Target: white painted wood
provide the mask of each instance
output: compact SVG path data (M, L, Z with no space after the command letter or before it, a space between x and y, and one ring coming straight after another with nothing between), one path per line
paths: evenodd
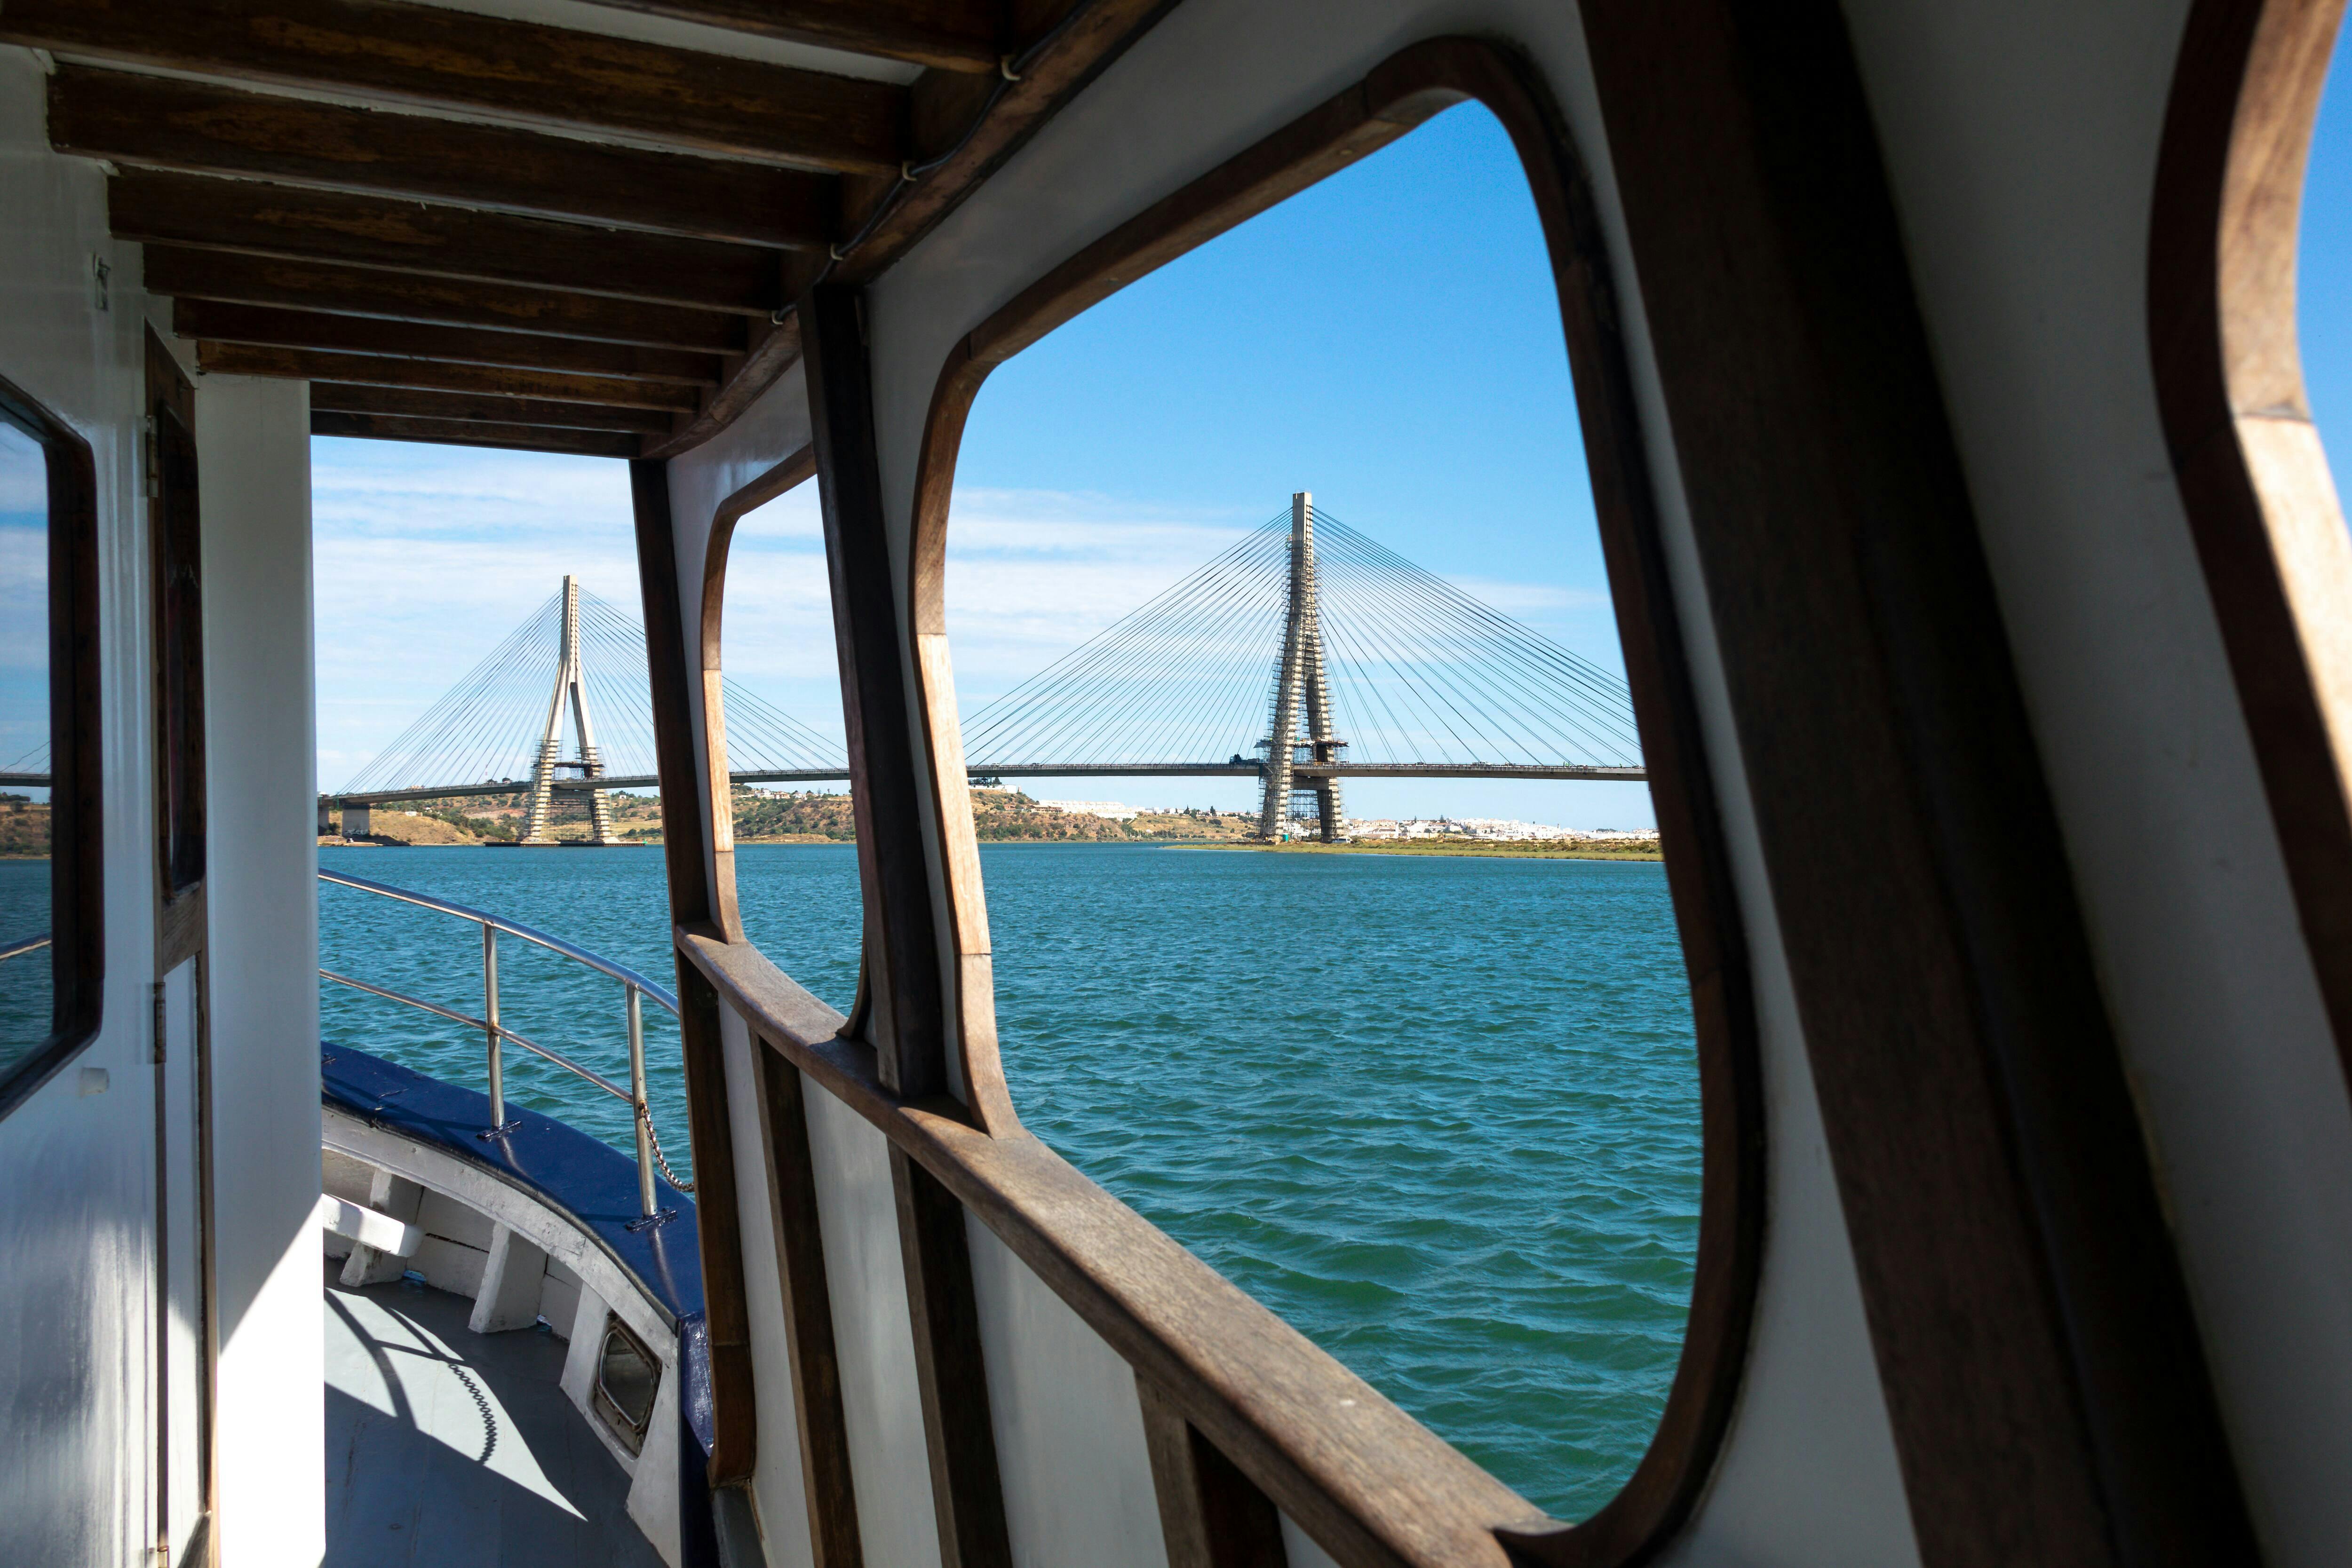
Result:
M893 1187L884 1134L803 1074L823 1238L825 1250L855 1490L866 1562L898 1568L939 1568L940 1552Z
M322 1193L314 1210L316 1221L331 1232L382 1252L403 1258L413 1254L425 1235L419 1227L404 1223L347 1200Z
M1015 1563L1038 1568L1166 1568L1167 1554L1133 1370L986 1228L967 1214L966 1224L1008 1529Z
M529 1193L437 1149L371 1124L340 1109L329 1108L322 1122L327 1146L410 1180L494 1222L509 1226L562 1265L614 1310L650 1345L670 1344L676 1341L676 1322L660 1302L644 1292L633 1278L585 1231Z
M533 1327L538 1319L547 1263L546 1252L505 1225L496 1226L481 1285L468 1325L476 1334Z
M670 1568L681 1568L679 1496L679 1404L675 1367L665 1364L656 1386L654 1406L627 1497L627 1512Z
M202 511L209 946L206 985L214 1117L213 1260L217 1284L216 1487L225 1548L240 1564L318 1563L324 1548L324 1420L318 1239L306 1221L318 1195L320 1114L312 593L307 384L215 375L194 381Z
M410 1270L419 1274L433 1288L468 1297L478 1296L488 1262L488 1251L428 1234L410 1261Z
M571 1335L582 1291L579 1284L563 1281L551 1270L543 1278L538 1314L558 1337L568 1339Z
M753 1311L749 1320L755 1407L755 1460L751 1487L764 1531L768 1568L796 1568L814 1562L785 1315L780 1311ZM751 1040L740 1014L722 1005L720 1012L722 1058L737 1166L736 1174L748 1299L754 1302L782 1302L784 1296L774 1218L773 1169L765 1155ZM778 1062L776 1071L794 1071Z
M577 1304L569 1336L569 1348L562 1380L562 1388L576 1408L593 1422L590 1410L591 1395L595 1383L599 1350L608 1310L605 1301L585 1287L578 1292Z
M427 1191L424 1194L417 1213L417 1221L432 1233L487 1252L492 1244L498 1221L490 1215L464 1201L437 1191Z
M368 1171L367 1207L399 1222L415 1222L419 1218L424 1190L418 1184L366 1166L356 1161L348 1162ZM349 1289L392 1281L406 1272L406 1258L414 1256L414 1246L405 1254L389 1255L373 1247L362 1244L352 1247L339 1281Z

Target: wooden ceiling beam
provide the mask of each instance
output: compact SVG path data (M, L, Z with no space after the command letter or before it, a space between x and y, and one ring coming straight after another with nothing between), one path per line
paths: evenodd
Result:
M784 274L811 267L799 253L635 231L609 229L404 200L155 171L130 170L109 181L110 225L116 237L151 243L394 269L766 317L788 300Z
M606 8L664 16L733 31L745 32L957 72L994 72L1005 47L1003 12L992 0L589 0Z
M499 367L197 341L198 366L206 372L301 380L354 385L382 385L662 410L691 414L699 407L697 389L671 384Z
M829 245L837 177L758 164L612 146L533 131L354 108L174 78L66 64L49 79L48 131L55 150L126 165L262 179L770 246L815 248Z
M904 157L905 89L898 86L394 0L9 0L0 14L0 40L95 58L341 93L417 107L481 113L590 133L621 134L672 148L854 172L894 173Z
M740 317L589 296L211 251L150 246L145 249L145 287L151 294L517 332L716 354L740 353L748 324Z
M392 416L320 410L311 413L311 434L500 448L625 459L638 455L639 438L633 434L544 427Z
M421 325L410 322L179 298L173 304L173 331L184 340L447 361L664 382L690 387L716 387L720 380L721 361L714 356L522 334Z
M856 284L875 277L947 215L1029 139L1040 127L1151 26L1167 8L1171 0L1095 0L1021 65L1020 76L1000 96L980 91L977 85L932 77L918 82L910 112L918 157L936 149L959 148L946 163L903 190L894 182L858 182L879 196L854 204L841 215L844 234L856 233L878 209L884 215L834 275L834 281Z
M669 435L672 423L662 412L551 401L347 383L312 382L310 399L311 410L419 418Z

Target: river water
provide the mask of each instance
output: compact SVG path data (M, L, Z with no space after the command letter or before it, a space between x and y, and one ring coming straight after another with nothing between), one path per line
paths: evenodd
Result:
M1662 1410L1687 1312L1699 1187L1698 1100L1687 997L1662 868L1654 863L1263 853L1140 845L983 845L1005 1069L1024 1122L1056 1150L1538 1506L1563 1519L1590 1515L1631 1475ZM659 851L321 850L322 865L509 915L671 983ZM854 850L845 845L742 845L737 856L746 931L788 973L837 1008L855 992L858 919ZM479 1002L479 940L470 925L346 890L321 887L322 965L474 1012ZM508 940L499 954L505 1023L626 1081L620 987ZM324 1033L460 1082L480 1083L480 1039L396 1005L327 986ZM509 1095L629 1148L626 1105L509 1050ZM677 1164L687 1137L674 1027L648 1008L655 1116Z

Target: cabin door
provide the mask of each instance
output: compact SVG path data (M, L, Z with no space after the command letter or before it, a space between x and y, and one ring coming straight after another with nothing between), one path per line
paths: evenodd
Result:
M156 1549L163 1568L210 1563L215 1332L213 1309L205 866L205 772L200 530L193 387L151 329L147 342L148 410L145 471L150 521L156 854L156 946L153 1034L156 1180Z

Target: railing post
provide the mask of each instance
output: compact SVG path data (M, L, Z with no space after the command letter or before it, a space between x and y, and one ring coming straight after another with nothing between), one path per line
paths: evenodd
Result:
M482 925L483 950L482 959L490 1128L494 1132L505 1126L496 932L486 921Z
M641 994L635 984L625 987L630 1071L642 1214L652 1217L657 1210L649 1108L647 1100Z

